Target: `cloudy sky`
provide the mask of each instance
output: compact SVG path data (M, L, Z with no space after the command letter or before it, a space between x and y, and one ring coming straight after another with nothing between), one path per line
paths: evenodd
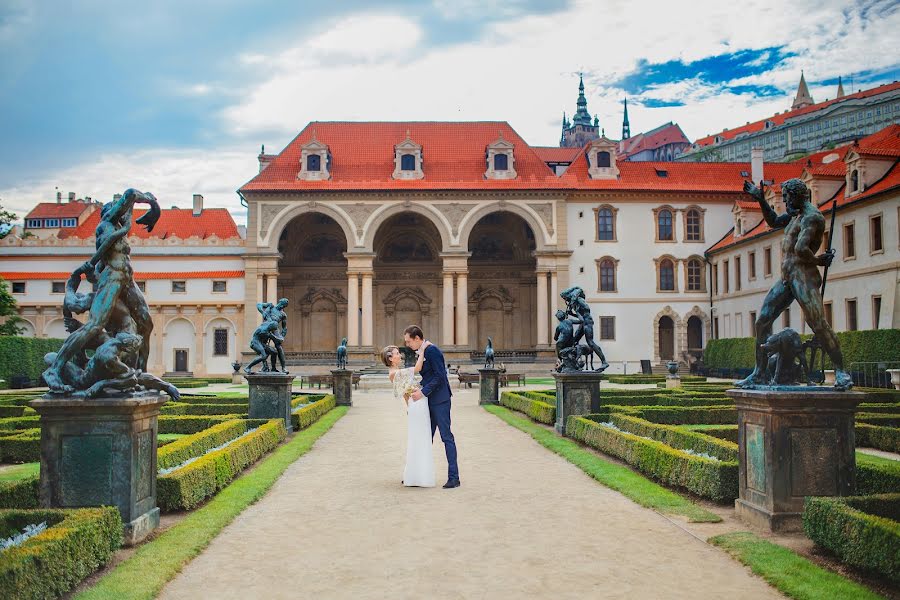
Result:
M839 75L856 90L900 79L900 1L743 0L738 4L723 1L513 0L322 1L164 0L130 3L108 0L0 0L0 204L23 215L38 201L52 201L57 190L106 199L130 186L153 191L165 205L188 206L193 192L205 195L208 206L228 206L240 223L246 218L234 190L256 173L259 145L278 152L311 120L506 120L532 145L557 145L562 112L574 113L579 72L584 73L589 111L598 116L609 137L620 137L623 98L628 97L632 133L675 120L691 140L788 109L802 68L817 102L834 96Z

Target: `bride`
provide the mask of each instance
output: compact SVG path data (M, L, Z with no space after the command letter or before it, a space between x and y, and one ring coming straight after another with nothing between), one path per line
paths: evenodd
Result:
M424 361L424 350L430 342L425 342L417 353L417 361L414 367L402 368L403 359L397 346L386 346L382 354L383 363L390 368L389 376L392 382L395 398L402 398L406 404L408 419L407 453L403 479L404 486L427 487L435 487L435 474L432 451L432 435L430 415L427 396L417 400L411 400L410 396L418 387L415 382L414 374L421 371Z

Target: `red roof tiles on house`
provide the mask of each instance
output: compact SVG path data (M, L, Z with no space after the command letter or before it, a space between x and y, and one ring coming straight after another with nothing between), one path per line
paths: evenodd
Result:
M25 217L25 219L46 218L77 218L87 210L97 208L98 205L78 202L59 203L49 202L44 202L36 205Z
M199 216L194 216L191 209L171 208L173 209L162 209L160 219L149 234L143 226L133 222L129 236L146 239L151 238L165 238L174 236L183 239L195 236L206 238L214 235L222 239L232 238L240 236L233 218L227 209L221 208L203 209ZM83 223L73 230L61 233L60 238L72 237L85 238L93 236L101 216L100 211L95 211ZM135 209L133 216L134 222L147 212L145 209Z
M576 147L546 147L536 146L532 148L544 162L571 162L580 152L582 148Z
M223 279L234 278L243 278L246 273L242 270L224 270L220 271L201 271L179 272L134 272L134 280L168 279L188 279L219 278ZM68 280L70 272L0 272L0 277L8 281L35 280Z
M900 157L900 125L893 124L865 138L861 139L858 143L853 145L847 152L854 151L861 155L871 156Z
M641 133L619 142L617 149L619 156L625 158L632 156L646 150L652 150L671 143L677 143L690 144L689 140L678 125L674 123L668 123L647 132Z

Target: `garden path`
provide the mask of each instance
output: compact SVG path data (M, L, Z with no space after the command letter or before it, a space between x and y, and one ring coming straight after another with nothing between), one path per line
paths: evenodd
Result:
M385 392L354 392L354 406L309 452L292 465L262 500L247 509L161 592L161 599L233 598L538 598L709 598L750 599L781 598L778 593L719 550L704 543L660 515L595 482L577 468L477 406L477 390L463 390L454 397L453 428L458 441L462 487L454 490L405 488L400 485L405 445L405 413ZM433 448L441 486L447 464L439 440Z

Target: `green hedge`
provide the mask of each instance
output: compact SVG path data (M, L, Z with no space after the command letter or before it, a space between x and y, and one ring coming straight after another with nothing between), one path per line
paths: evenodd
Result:
M293 430L298 430L305 429L317 421L336 406L336 400L334 395L325 395L322 399L318 400L307 406L303 407L291 414Z
M727 462L736 462L738 458L738 448L736 443L726 441L700 432L692 431L669 425L660 425L638 418L619 413L612 413L609 420L619 428L629 433L644 437L648 437L680 450L688 450L705 453Z
M871 457L861 454L857 454L856 461L856 494L861 495L867 495L893 493L900 493L900 461L894 461L887 459L880 459L876 457Z
M877 573L900 584L900 524L897 519L900 514L900 493L874 496L837 498L809 497L804 500L803 525L805 534L818 545L831 551L845 563Z
M39 427L39 416L24 416L22 417L18 417L0 418L0 431L9 431L29 429Z
M602 412L623 412L659 424L679 425L686 424L737 424L737 410L732 406L718 406L714 405L696 406L628 406L605 405Z
M36 476L25 479L8 482L0 482L0 509L26 509L37 508L39 505L39 477Z
M869 447L884 451L891 452L900 453L900 428L892 427L886 427L861 423L856 423L855 428L856 447Z
M0 567L0 597L12 600L55 598L67 592L109 560L122 543L122 522L118 509L109 507L73 510L0 510L0 530L21 529L25 524L47 522L48 528L41 533L28 539L20 545L3 551Z
M900 427L900 414L867 413L862 412L855 414L855 422L881 426L885 427L896 428Z
M226 404L249 403L249 398L247 394L234 396L228 395L221 396L210 394L198 394L190 395L182 394L178 403L197 404Z
M622 395L611 397L606 396L601 392L601 405L614 406L674 406L676 407L726 405L734 406L734 401L724 396L703 398L696 398L672 394L649 396L645 395L641 396L626 396Z
M551 392L545 391L524 390L517 393L529 399L538 401L556 406L556 390L549 391Z
M0 379L5 379L8 384L13 376L26 375L33 380L38 380L45 369L44 355L50 352L57 352L63 343L63 339L43 338L35 338L16 336L0 336Z
M269 421L262 419L251 420L235 419L221 423L197 433L185 437L166 445L157 451L157 461L158 469L165 469L177 466L192 458L200 456L209 450L228 442L244 434L249 429L261 426Z
M35 462L40 460L40 429L31 429L23 431L11 432L15 435L7 436L0 436L0 463L18 463Z
M854 362L900 361L900 329L869 330L838 332L837 334L843 355L844 363L848 368ZM729 338L709 340L704 351L704 365L708 368L739 368L752 369L755 365L755 338ZM831 369L830 359L826 358L826 368ZM811 335L804 335L802 339L808 339Z
M533 420L539 422L547 424L551 424L555 423L556 417L556 406L537 400L532 400L519 393L511 392L502 392L499 399L499 403L504 406L513 410L523 413Z
M623 460L645 474L668 485L684 488L696 494L717 502L732 502L738 495L738 461L718 461L692 455L660 442L617 431L586 418L570 415L566 427L567 435L595 449Z
M157 502L161 510L166 512L191 509L207 498L212 496L226 485L248 466L254 463L281 443L288 436L282 419L273 419L250 434L222 449L205 455L197 460L171 473L161 476L157 480Z
M234 414L229 415L211 415L207 416L199 415L187 415L183 416L173 415L161 415L158 419L158 433L163 434L194 434L224 422L245 417L247 415Z
M738 438L738 425L715 425L711 426L697 425L683 425L679 427L689 431L693 431L724 440L737 444Z
M160 415L213 415L240 414L247 415L249 408L249 403L222 403L208 404L168 402L160 408Z
M858 405L857 412L870 414L871 413L880 413L894 415L900 415L900 404L894 403L870 403L866 402Z
M665 374L634 374L630 375L609 375L608 382L616 384L653 384L664 383L667 377ZM685 375L681 375L681 383L697 383L706 382L706 376Z

